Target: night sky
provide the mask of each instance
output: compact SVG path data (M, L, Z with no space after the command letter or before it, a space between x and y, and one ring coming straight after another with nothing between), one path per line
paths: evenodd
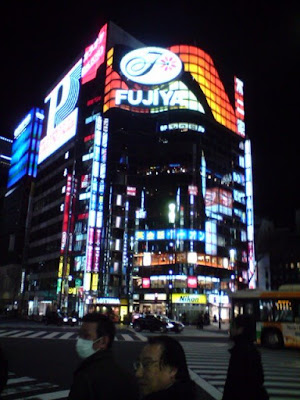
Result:
M233 75L237 76L244 81L245 94L246 132L252 142L254 187L254 208L257 215L274 219L281 226L293 224L295 211L300 205L300 180L298 126L298 109L299 65L296 61L299 54L300 32L300 14L295 2L252 1L246 0L230 2L226 1L184 1L134 1L126 2L120 7L120 2L109 1L110 7L104 1L70 1L20 0L7 2L0 6L1 19L0 23L2 55L1 60L1 88L0 135L12 138L14 128L33 106L42 106L45 96L78 57L81 51L95 40L100 28L107 20L111 20L147 45L168 46L181 43L196 45L210 54L222 78L228 75L232 84L228 91L233 89Z

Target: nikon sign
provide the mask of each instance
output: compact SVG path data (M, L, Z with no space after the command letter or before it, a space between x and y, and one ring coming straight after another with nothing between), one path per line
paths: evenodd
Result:
M172 303L181 304L185 303L186 304L205 304L207 303L207 299L206 295L200 294L193 294L179 293L175 293L173 294L172 295Z

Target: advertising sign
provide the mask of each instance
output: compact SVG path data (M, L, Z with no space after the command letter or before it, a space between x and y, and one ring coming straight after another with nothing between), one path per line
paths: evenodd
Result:
M172 303L176 303L178 304L182 303L195 304L206 304L207 302L207 300L206 295L202 294L193 294L177 293L173 293L172 296Z
M120 65L120 70L125 77L134 82L146 85L159 85L174 80L182 72L182 63L179 57L174 53L166 49L155 47L147 47L128 52L122 59Z
M142 48L131 51L123 56L120 63L119 69L113 69L114 48L108 52L104 104L104 112L113 107L121 108L135 113L156 113L176 109L184 109L211 114L216 121L237 134L244 136L242 127L238 126L238 117L231 103L211 57L202 50L194 46L178 45L166 49L151 47ZM190 75L198 88L191 89L186 85L184 77ZM201 103L199 91L206 97L207 105Z
M45 103L49 103L48 119L47 123L46 136L41 140L39 153L38 164L42 162L72 138L75 136L77 130L78 108L76 107L79 94L82 62L81 58L60 82L49 94L45 99Z
M12 154L8 178L7 188L11 187L19 181L25 175L36 177L37 173L37 166L38 154L43 125L44 116L43 111L37 108L33 108L21 122L14 131L14 139L12 147Z
M82 78L81 83L84 84L94 79L96 76L98 68L103 64L105 57L106 46L107 30L107 24L101 28L97 38L94 43L86 48L83 59L82 74Z

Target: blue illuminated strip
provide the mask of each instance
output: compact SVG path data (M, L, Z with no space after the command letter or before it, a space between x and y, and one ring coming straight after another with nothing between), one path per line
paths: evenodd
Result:
M135 240L140 241L145 241L166 240L190 240L201 241L201 242L205 241L205 232L199 230L185 229L169 229L165 230L159 230L135 231Z

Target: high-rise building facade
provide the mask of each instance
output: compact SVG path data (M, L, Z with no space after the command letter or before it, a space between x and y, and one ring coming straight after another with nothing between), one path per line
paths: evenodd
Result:
M110 22L101 28L94 43L90 44L46 96L44 130L40 145L30 233L26 291L30 311L44 312L48 306L60 307L78 311L80 315L89 310L109 310L122 318L129 312L151 312L172 314L181 319L184 314L193 319L199 311L220 312L226 319L228 302L225 290L255 286L256 278L254 249L251 147L245 132L243 81L232 76L232 88L226 87L213 59L200 48L190 45L173 45L168 48L146 46Z

